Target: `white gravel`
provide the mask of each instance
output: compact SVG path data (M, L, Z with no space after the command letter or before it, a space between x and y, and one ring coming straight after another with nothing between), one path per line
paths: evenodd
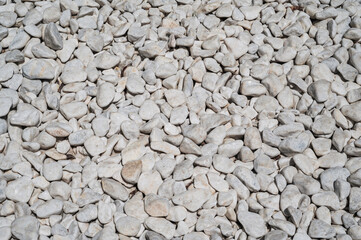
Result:
M131 240L220 240L224 239L247 240L303 240L316 239L361 240L361 2L357 0L176 0L85 0L21 1L0 0L0 240Z

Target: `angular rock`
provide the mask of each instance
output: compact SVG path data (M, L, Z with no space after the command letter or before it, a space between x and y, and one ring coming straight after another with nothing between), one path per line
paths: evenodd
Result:
M335 230L332 226L321 220L315 219L313 221L312 219L310 226L308 230L308 235L312 238L331 238L335 236L336 235L336 231Z
M118 56L113 55L106 51L100 53L95 57L94 62L97 68L102 69L109 69L114 67L119 63L120 59Z
M60 111L66 119L71 120L69 119L74 118L78 119L84 116L88 111L87 105L83 102L72 102L60 106Z
M137 186L138 186L139 191L143 192L146 195L153 193L153 194L157 194L159 188L163 181L160 175L157 171L154 171L150 172L146 172L141 174L139 178Z
M172 198L172 200L174 204L183 206L189 210L189 211L194 212L201 208L204 203L211 197L211 193L208 190L204 189L191 189L176 195Z
M55 70L54 68L50 62L44 59L32 59L22 66L22 71L24 76L27 78L31 79L50 80L54 79L55 75Z
M106 193L114 199L124 201L128 199L129 194L126 188L119 182L115 180L111 179L102 179L102 187L105 193Z
M44 41L46 45L52 49L57 50L61 50L63 47L63 42L62 37L59 32L55 23L49 23L46 27L44 33Z
M85 81L87 77L87 72L86 74L85 68L83 64L80 60L76 59L74 59L66 63L62 71L60 78L63 83L66 84L77 82L81 82Z
M62 211L63 206L63 202L60 200L56 199L52 199L37 207L36 212L37 217L42 218L48 218L53 215L57 215L61 213Z
M238 220L241 224L245 232L250 236L255 238L259 238L267 234L267 229L266 224L263 218L258 214L252 212L244 211L238 211L237 214L237 218Z
M32 194L34 189L34 185L29 177L22 177L10 182L7 186L5 190L6 197L10 199L11 200L18 202L24 202L24 203L28 202Z
M166 219L160 218L148 217L150 218L147 218L144 224L145 224L145 226L151 230L156 232L164 236L165 238L170 239L174 236L175 232L175 225L174 225Z
M37 240L39 236L39 230L40 224L38 220L34 217L29 215L25 215L17 218L11 223L11 232L16 238L21 239Z

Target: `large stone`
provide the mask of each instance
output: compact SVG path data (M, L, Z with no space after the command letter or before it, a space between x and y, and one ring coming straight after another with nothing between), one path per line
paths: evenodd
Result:
M66 84L77 82L82 82L86 80L87 76L83 63L79 60L78 59L74 59L66 63L62 71L60 78L63 83Z
M350 192L349 199L349 210L351 214L355 213L361 209L361 200L360 202L361 194L361 189L358 187L352 187Z
M73 129L70 125L65 123L59 122L53 122L49 124L48 124L45 129L47 133L48 133L52 136L57 137L67 137L72 133Z
M203 189L191 189L176 195L172 198L172 200L174 204L183 206L189 210L189 211L194 212L201 208L206 201L211 197L211 194L209 190Z
M102 153L106 151L106 145L102 139L96 136L91 136L91 137L87 139L84 143L84 146L88 153L92 156L96 156L101 154Z
M331 191L327 191L323 192L320 192L313 195L312 198L311 197L313 203L318 206L324 206L328 207L333 210L339 210L340 208L340 204L339 199L335 192Z
M123 165L131 161L140 159L146 152L146 149L143 142L141 141L136 141L129 143L122 151L121 155L122 157L122 161Z
M44 41L46 45L47 46L55 50L61 50L63 47L63 42L62 37L59 32L55 23L49 23L46 27L44 33Z
M319 80L326 80L332 82L333 80L333 74L327 65L323 63L319 63L314 66L311 71L311 75L313 79L315 82Z
M26 78L33 79L47 80L51 80L54 79L55 75L55 69L50 62L44 59L32 59L22 66L22 70L23 74Z
M37 208L35 212L38 218L48 218L53 215L57 215L61 213L62 211L63 206L63 202L60 200L56 199L52 199L39 206Z
M119 233L123 235L133 237L131 236L136 236L140 230L141 224L139 220L137 218L129 216L124 216L126 217L120 217L116 222L116 228Z
M5 190L6 196L11 200L19 202L24 202L24 203L28 202L32 194L34 187L33 183L29 177L22 177L13 181L8 184Z
M17 16L15 12L7 11L2 11L0 14L0 24L5 27L8 28L12 27L15 23L17 18Z
M69 199L71 192L71 187L66 183L62 181L56 181L51 183L50 184L48 190L51 197L55 198L56 199L64 200L65 201Z
M140 94L144 93L145 89L144 84L145 86L145 81L139 76L135 74L130 74L127 79L126 85L126 89L132 94L137 95L135 94Z
M124 204L124 212L129 216L135 217L143 223L148 217L148 214L145 212L144 207L143 195L141 192L137 192L135 195Z
M85 130L81 130L71 133L68 138L70 146L76 146L83 145L85 141L91 137L93 135L94 135L93 131L90 129L83 129Z
M169 143L161 141L152 141L150 146L153 150L165 153L167 154L178 155L180 154L179 148Z
M246 42L239 40L241 39L233 38L226 38L224 41L224 42L229 50L233 55L235 59L237 59L244 55L248 51L248 47L246 43Z
M102 187L105 193L112 197L112 198L116 200L120 200L124 201L128 199L129 194L126 188L119 182L115 180L111 179L102 179Z
M39 235L39 231L40 223L35 217L28 215L25 216L18 217L12 222L11 227L11 231L14 236L19 239L30 240L37 240Z
M40 122L41 115L39 111L38 110L34 108L29 108L31 109L21 110L23 111L18 111L10 117L10 122L12 125L28 127L37 126Z
M0 82L4 82L9 80L13 75L14 74L14 70L12 66L10 65L12 64L6 64L0 67Z
M167 42L165 41L158 41L154 42L151 42L146 44L142 47L138 49L141 56L148 58L153 58L160 55L164 55L166 50L167 50Z
M165 217L168 215L169 211L169 200L165 198L162 198L154 194L150 194L145 197L145 210L150 216L157 217Z
M105 52L102 52L95 57L94 62L97 68L102 69L109 69L114 67L119 63L120 59L118 56L113 55L108 52L104 51Z
M97 209L96 205L92 204L89 204L87 205L81 209L79 211L76 215L76 218L79 222L86 223L90 222L96 219L97 217Z
M157 194L159 188L163 181L160 174L156 171L152 171L150 172L145 172L140 175L137 186L138 186L139 191L143 192L146 195L153 193L153 194Z
M60 106L60 111L66 119L70 120L72 118L78 119L84 116L88 111L87 105L83 102L73 102L65 104L64 104Z
M139 110L139 114L142 119L147 121L148 120L152 119L154 115L160 112L159 108L155 102L151 100L146 100L142 105Z
M163 218L148 217L145 222L145 226L151 230L156 232L162 234L165 238L170 239L174 236L175 232L175 225L173 224L169 221Z
M258 214L252 212L244 211L238 211L237 216L238 221L240 222L245 232L250 236L255 238L259 238L267 234L267 229L266 224L263 218Z
M115 94L115 88L113 84L106 82L99 86L96 97L96 99L98 106L102 108L106 107L113 101Z
M160 65L157 69L155 73L156 76L160 78L164 79L176 74L177 73L177 69L175 65L171 63L165 63L161 65Z
M324 102L328 100L331 88L331 82L326 80L320 79L322 80L319 80L310 84L307 89L308 94L314 98L317 102Z
M331 151L329 154L325 155L318 159L319 166L323 168L324 168L343 167L347 161L347 155L344 153L340 153L335 151Z
M140 160L136 160L128 162L122 167L121 174L124 180L129 183L136 184L140 176L142 169L142 161Z
M360 122L361 120L361 101L359 101L354 103L353 103L349 105L346 105L341 108L341 112L344 113L342 114L351 120L355 122Z
M312 238L324 238L328 239L334 237L336 234L336 230L329 224L321 220L316 219L312 220L312 221L308 230L308 235Z
M297 186L301 193L308 195L312 195L318 193L320 190L320 183L316 180L310 176L305 175L301 173L297 173L293 178L293 183Z

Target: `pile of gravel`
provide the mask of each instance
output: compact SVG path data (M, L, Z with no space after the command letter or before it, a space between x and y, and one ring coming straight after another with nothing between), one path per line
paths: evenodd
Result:
M361 4L359 0L90 0L19 1L0 0L0 239L41 240L127 240L131 239L154 240L219 240L224 239L253 240L361 239Z

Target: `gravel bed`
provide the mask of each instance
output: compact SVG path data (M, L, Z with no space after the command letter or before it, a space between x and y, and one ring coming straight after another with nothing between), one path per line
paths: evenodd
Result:
M332 239L337 240L361 240L361 0L45 0L0 0L0 240L168 240L288 240Z

